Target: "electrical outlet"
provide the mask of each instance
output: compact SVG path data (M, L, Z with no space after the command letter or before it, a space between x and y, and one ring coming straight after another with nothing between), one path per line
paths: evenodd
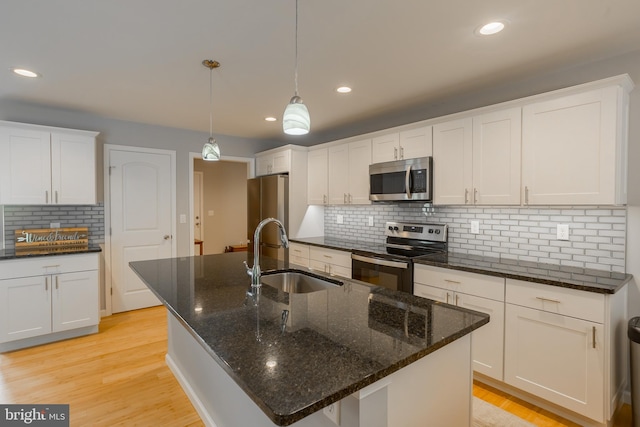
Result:
M50 228L60 228L60 223L58 222L54 222L50 223Z
M470 232L473 234L479 234L479 221L477 220L471 220L470 223Z
M323 411L326 417L330 419L333 423L339 426L340 424L340 402L336 402L324 408Z
M338 214L336 218L337 224L343 224L344 220L343 219L343 215Z
M558 224L557 227L557 240L569 240L569 228L568 224Z
M373 216L369 216L368 219L368 226L372 227L373 225L374 227L374 218Z

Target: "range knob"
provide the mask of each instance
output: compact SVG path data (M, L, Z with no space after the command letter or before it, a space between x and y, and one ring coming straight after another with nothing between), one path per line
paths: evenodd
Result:
M393 226L389 226L388 229L389 231L393 231Z
M441 230L437 229L435 231L436 234L440 234Z
M396 226L393 227L394 231L398 231L400 229Z

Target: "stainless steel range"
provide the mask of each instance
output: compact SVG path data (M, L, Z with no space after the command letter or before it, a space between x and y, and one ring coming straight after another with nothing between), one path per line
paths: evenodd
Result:
M447 224L431 223L419 223L387 222L385 226L386 243L382 245L373 245L352 251L352 278L391 289L413 293L413 264L412 259L431 254L446 254L448 242L448 228Z

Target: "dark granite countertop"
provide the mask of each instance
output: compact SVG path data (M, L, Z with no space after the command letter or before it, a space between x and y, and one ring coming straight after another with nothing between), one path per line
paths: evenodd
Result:
M428 255L413 259L414 263L434 266L507 278L605 294L613 294L619 290L631 280L632 275L628 274L599 270L523 261L494 257L487 257L450 252L446 254L438 254Z
M538 283L599 293L612 294L618 291L632 279L631 274L542 263L537 263L501 257L487 257L450 252L446 254L437 254L427 255L413 259L414 263L441 267ZM329 248L350 251L371 251L375 253L381 250L379 245L357 241L320 237L290 239L296 242Z
M53 256L100 252L103 250L98 246L90 246L88 247L51 248L43 249L20 250L16 251L15 249L0 249L0 261L5 260L29 258L47 256Z
M366 250L371 248L380 246L373 243L356 241L352 240L331 238L330 237L318 236L319 237L295 238L291 238L290 241L315 246L332 249L345 250L343 251Z
M246 252L132 262L131 267L206 350L276 425L289 425L387 376L480 327L489 321L488 315L377 287L353 280L339 278L344 285L310 294L287 294L265 285L257 298L249 297L250 280L242 263L247 257ZM282 330L282 310L289 310L286 328ZM263 271L269 268L267 260L262 260Z

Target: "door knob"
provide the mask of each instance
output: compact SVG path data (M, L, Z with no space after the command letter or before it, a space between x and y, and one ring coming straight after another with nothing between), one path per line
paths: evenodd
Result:
M171 237L170 235L165 235L163 236L164 240L168 240L172 238Z

